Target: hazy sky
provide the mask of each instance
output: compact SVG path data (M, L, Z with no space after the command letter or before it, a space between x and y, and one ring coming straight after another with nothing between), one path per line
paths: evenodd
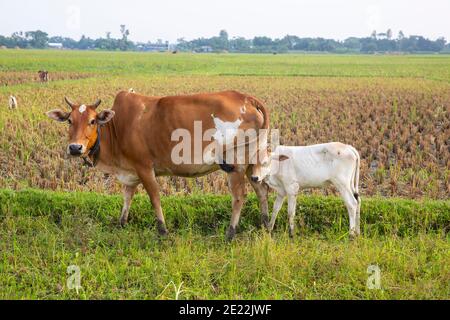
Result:
M159 38L173 42L182 36L187 40L199 37L209 37L218 34L221 29L226 29L230 36L242 36L249 38L260 35L265 35L275 38L288 34L302 36L323 37L341 39L351 36L368 36L374 29L383 33L390 27L396 36L399 30L403 30L406 35L419 34L433 39L443 36L450 41L450 0L258 0L162 0L154 1L130 0L0 0L0 34L9 35L15 31L26 31L40 29L52 35L63 35L77 39L83 34L92 37L104 37L107 31L111 31L113 37L119 37L119 24L126 24L131 33L130 39L137 41L155 40Z

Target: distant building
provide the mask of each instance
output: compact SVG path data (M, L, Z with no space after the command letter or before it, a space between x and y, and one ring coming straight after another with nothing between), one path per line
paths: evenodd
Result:
M169 45L166 43L152 43L148 42L150 43L141 43L136 46L138 50L142 51L151 52L165 52L169 50Z
M205 52L203 53L213 52L213 48L210 46L200 46L200 47L195 49L196 52Z
M63 44L61 43L48 43L49 48L58 49L63 49Z

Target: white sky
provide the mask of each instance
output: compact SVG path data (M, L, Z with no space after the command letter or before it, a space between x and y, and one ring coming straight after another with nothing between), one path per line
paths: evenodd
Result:
M400 29L407 35L421 35L434 39L443 35L450 42L450 0L258 0L159 0L155 1L131 0L0 0L0 34L9 35L15 31L26 31L40 29L52 35L62 35L78 39L83 34L92 37L104 37L107 31L111 31L113 37L119 37L119 24L126 24L131 33L130 39L136 41L154 41L160 38L173 42L182 36L187 40L199 37L209 37L218 34L221 29L226 29L231 37L242 36L249 38L264 35L276 38L288 34L292 35L344 39L350 36L368 36L374 29L382 33L391 27L395 37Z

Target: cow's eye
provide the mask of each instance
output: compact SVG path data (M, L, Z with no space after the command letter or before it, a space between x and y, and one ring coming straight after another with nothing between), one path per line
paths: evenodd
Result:
M91 120L90 121L90 125L93 125L97 122L95 121L97 120L93 119Z
M70 126L72 124L72 120L70 119L67 120L67 121Z

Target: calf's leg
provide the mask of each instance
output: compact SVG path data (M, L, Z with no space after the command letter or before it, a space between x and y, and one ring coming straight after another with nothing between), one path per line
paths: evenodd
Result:
M137 188L137 184L136 186L130 186L124 185L123 190L124 199L124 203L120 219L120 223L122 227L125 226L128 220L129 210L132 200Z
M295 225L294 221L296 208L296 195L288 195L288 208L289 228L289 236L292 238L294 235L294 229Z
M350 225L349 230L349 234L351 238L352 238L356 237L359 233L357 229L357 224L358 224L357 220L358 202L355 198L350 188L342 185L337 186L337 187L345 203L349 216L349 223Z
M232 195L232 214L229 228L228 229L226 235L227 240L230 241L234 238L236 232L236 228L240 218L241 210L243 206L245 198L245 180L244 173L236 171L237 172L232 172L228 174L228 183L230 191Z
M280 194L277 194L277 197L274 203L271 219L268 227L268 231L272 231L274 227L275 222L278 214L282 207L285 196Z

